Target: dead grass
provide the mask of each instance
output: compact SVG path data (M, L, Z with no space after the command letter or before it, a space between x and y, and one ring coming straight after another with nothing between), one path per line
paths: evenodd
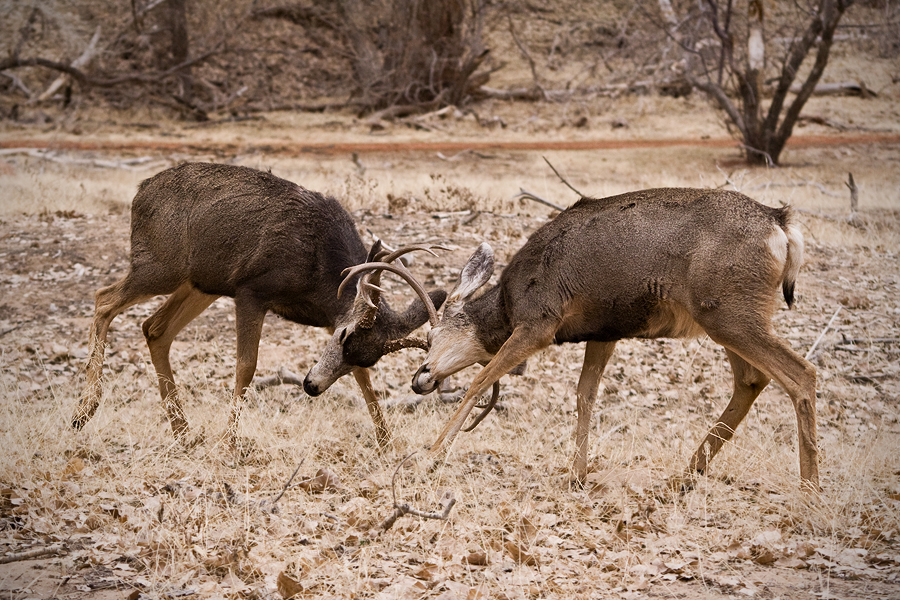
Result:
M447 489L458 499L447 522L402 517L387 533L377 529L392 507L391 479L402 457L431 443L454 407L426 401L410 412L396 406L386 412L396 443L380 454L354 383L341 380L324 396L312 400L295 388L278 388L251 395L240 425L246 449L236 459L219 446L234 368L233 304L220 299L176 340L172 351L189 421L207 440L190 451L175 444L159 402L139 323L154 310L152 303L132 308L114 322L102 408L82 433L67 427L78 393L94 290L122 276L127 262L128 204L138 181L160 168L127 170L59 163L27 155L5 155L0 223L0 395L0 539L5 555L62 544L54 556L0 565L0 589L6 597L133 597L278 598L292 579L301 597L418 598L579 598L665 596L720 598L737 594L762 597L893 597L900 572L900 478L897 343L900 326L896 146L791 148L784 169L747 169L735 161L737 151L707 147L547 153L547 157L577 189L597 196L662 185L731 186L773 206L787 201L800 209L808 253L795 310L778 312L775 327L798 351L806 353L838 306L844 307L813 358L819 369L819 435L824 493L813 497L797 490L796 422L789 398L775 386L768 388L696 489L680 497L665 489L729 399L732 384L724 353L709 340L621 342L606 374L591 433L591 477L585 490L568 486L580 346L552 347L532 359L526 376L504 380L502 409L457 441L447 462L432 466L421 451L398 474L398 500L427 511L437 510ZM551 213L543 205L511 199L520 186L565 205L576 199L546 167L538 153L496 151L489 155L363 154L355 162L346 156L198 156L256 166L340 198L365 229L394 242L448 241L458 249L412 265L428 286L451 286L464 260L481 239L494 245L501 265ZM268 318L258 363L263 376L283 365L303 374L327 339L325 333ZM404 399L420 354L409 349L378 363L373 379L387 400ZM347 116L315 117L308 138L367 136L365 126ZM505 116L524 138L559 125L531 106ZM846 224L848 170L860 185L861 228ZM392 304L405 304L410 296L402 284L387 280ZM340 482L320 490L308 484L324 468ZM299 464L296 482L272 508L272 502ZM70 153L63 158L120 158ZM191 135L227 138L219 131ZM687 128L716 127L694 120ZM458 376L464 385L475 370Z

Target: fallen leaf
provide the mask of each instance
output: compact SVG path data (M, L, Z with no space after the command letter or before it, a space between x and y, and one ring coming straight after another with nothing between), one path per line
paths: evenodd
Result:
M277 588L280 595L286 600L296 597L304 592L304 588L299 581L295 580L284 572L280 572L277 578Z
M504 547L512 558L518 563L530 566L534 566L537 565L537 558L533 555L525 551L519 544L512 540L507 540Z
M477 566L485 566L489 564L489 559L487 553L483 551L475 551L470 553L462 559L462 562L470 565Z
M341 488L341 482L337 475L325 468L317 470L316 477L299 482L297 485L310 493L321 492L327 490L336 490Z
M781 557L773 564L777 567L797 569L802 569L808 566L806 562L799 558L795 557Z

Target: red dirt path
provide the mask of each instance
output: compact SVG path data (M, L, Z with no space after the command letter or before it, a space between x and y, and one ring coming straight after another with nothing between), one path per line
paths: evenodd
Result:
M241 143L201 142L164 142L149 140L139 140L132 142L72 140L49 141L29 139L0 140L0 148L35 148L39 149L124 152L145 151L196 153L208 152L225 153L246 152L250 150L282 155L408 152L440 152L516 150L586 150L671 147L675 146L696 147L737 147L740 143L731 139L665 139L641 140L503 141L378 142L299 143L281 142ZM900 144L900 135L871 133L837 136L812 135L806 136L793 136L787 144L793 147L805 147L859 144Z

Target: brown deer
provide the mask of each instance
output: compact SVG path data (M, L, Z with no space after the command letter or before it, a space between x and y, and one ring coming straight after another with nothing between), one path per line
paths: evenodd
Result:
M433 390L441 380L474 363L486 364L471 384L463 400L431 448L432 457L449 447L479 397L499 378L534 353L552 343L587 342L583 366L577 388L574 477L583 483L587 474L588 432L600 379L617 341L626 338L690 337L704 333L724 347L734 375L733 398L690 461L688 476L706 471L709 461L732 435L761 391L773 378L789 393L797 415L801 480L806 487L818 489L816 426L816 375L814 367L772 332L771 319L776 307L776 292L779 286L789 307L792 303L795 280L802 262L803 239L790 208L769 208L737 192L691 189L653 189L601 199L582 199L536 231L510 261L496 285L480 295L474 294L492 277L493 259L490 247L483 243L464 267L456 287L447 298L440 323L430 331L428 356L413 378L412 389L421 394Z
M291 321L332 331L367 316L356 328L353 345L344 345L342 375L352 371L363 393L380 445L387 445L390 435L367 371L386 353L410 344L402 341L412 331L422 325L447 296L443 289L432 292L426 305L419 297L400 315L354 279L343 283L353 293L337 298L343 270L367 261L391 261L417 247L387 253L377 241L367 255L352 219L336 200L267 173L246 167L191 162L164 171L142 183L132 203L130 271L123 279L96 292L95 314L91 327L85 386L72 425L79 430L94 415L101 398L100 382L110 321L127 308L161 294L170 296L142 325L158 380L160 394L174 435L184 441L189 433L169 359L170 346L178 333L221 295L235 298L237 349L235 381L228 431L233 442L243 397L256 371L258 347L265 315L271 311Z

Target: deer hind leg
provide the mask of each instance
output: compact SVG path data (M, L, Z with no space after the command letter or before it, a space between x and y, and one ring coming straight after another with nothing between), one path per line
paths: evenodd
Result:
M376 437L377 442L380 448L386 449L390 443L391 435L387 425L376 394L372 385L369 370L365 368L358 367L353 369L353 374L358 384L361 389L369 412L375 427Z
M138 288L131 273L126 277L112 285L101 289L95 294L95 311L90 330L88 360L86 367L86 379L79 403L72 420L73 427L78 431L90 420L98 408L101 397L101 380L109 326L114 318L129 307L147 300L154 295Z
M555 329L552 323L547 325L523 326L517 327L495 356L479 373L469 387L459 407L431 447L429 454L433 457L441 453L445 447L450 445L478 400L496 381L537 351L548 346L552 341Z
M258 348L264 321L267 310L252 295L239 293L235 298L237 345L237 354L234 391L231 403L229 421L226 437L227 443L233 447L236 441L238 422L243 403L243 397L252 380L256 370L258 355Z
M616 342L605 342L589 341L586 346L584 361L577 388L577 422L575 436L575 454L573 464L575 480L582 484L586 481L587 473L588 438L593 407L595 403L600 380L605 369L607 363L613 353Z
M734 380L732 398L722 414L692 457L690 462L689 473L705 473L709 462L713 458L726 442L731 439L736 429L748 413L753 403L770 381L769 377L751 365L733 351L726 349L726 353L732 368Z
M756 330L749 334L746 330L743 335L722 335L721 331L707 329L710 337L738 355L745 361L780 384L792 400L798 424L799 461L801 481L804 486L814 490L819 490L818 459L816 432L816 372L813 365L793 351L786 342L766 330Z
M161 397L172 431L179 440L185 441L189 430L175 384L169 356L172 342L181 330L216 300L218 296L204 294L186 282L172 294L156 312L143 323L142 328L156 373Z

